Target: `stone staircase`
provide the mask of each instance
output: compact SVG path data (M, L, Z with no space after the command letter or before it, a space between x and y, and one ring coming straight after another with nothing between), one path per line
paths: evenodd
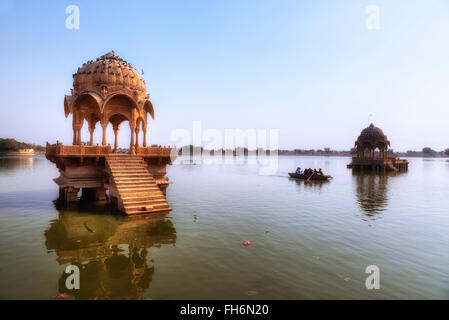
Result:
M106 169L109 174L109 188L110 196L116 198L118 209L129 215L143 214L167 211L171 209L164 195L158 186L153 176L149 171L146 163L142 157L127 155L111 155L106 157Z

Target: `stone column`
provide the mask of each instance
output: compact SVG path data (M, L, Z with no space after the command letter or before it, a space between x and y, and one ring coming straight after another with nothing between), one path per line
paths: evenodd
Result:
M145 126L142 127L143 135L143 147L147 147L146 137L147 127Z
M77 131L75 126L73 126L73 145L76 145L77 141Z
M133 125L132 127L130 122L131 138L130 149L130 154L133 155L135 154L135 150L134 137L134 132L135 128Z
M78 195L79 188L70 187L66 187L68 188L65 188L65 198L66 202L74 202L78 201L77 193Z
M81 140L82 142L81 137L81 130L82 126L78 126L77 131L77 144L80 145L81 145Z
M118 153L117 152L119 151L118 146L118 134L119 128L117 127L115 127L113 128L115 137L114 142L114 152Z
M135 145L136 151L139 146L139 135L140 129L139 124L138 127L137 125L135 129L136 139Z
M106 146L107 142L106 144L106 136L107 124L109 123L101 123L101 124L103 131L102 142L102 146Z
M90 138L90 140L89 145L92 146L93 146L93 135L95 128L96 127L91 128L93 127L89 126Z

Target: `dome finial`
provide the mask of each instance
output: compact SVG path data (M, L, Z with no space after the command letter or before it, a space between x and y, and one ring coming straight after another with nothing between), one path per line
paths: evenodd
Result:
M118 57L112 49L111 51L106 54L102 56L101 57L101 58L106 59L117 59Z

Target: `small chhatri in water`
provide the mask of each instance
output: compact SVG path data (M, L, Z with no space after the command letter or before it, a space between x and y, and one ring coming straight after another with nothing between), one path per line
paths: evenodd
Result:
M109 197L119 210L130 215L172 210L164 197L169 182L166 176L166 167L177 154L168 147L147 147L146 135L148 113L154 120L154 109L147 93L145 83L138 71L112 51L97 59L83 64L73 76L73 87L71 95L65 96L64 101L65 116L72 114L73 145L64 145L60 143L46 146L46 158L56 164L61 174L55 181L59 187L61 200L68 202L78 201L78 192L82 188L82 197L94 200L106 200L106 191L109 190ZM119 153L117 138L121 123L129 122L131 140L128 154ZM106 134L108 123L111 123L115 135L114 148L107 144ZM91 137L87 146L82 143L81 130L86 120ZM102 138L101 145L94 145L93 136L98 121L102 129ZM142 128L143 135L142 146L139 146L139 133Z
M388 147L390 146L390 142L387 137L380 128L374 126L374 124L370 124L367 128L363 129L355 144L357 154L352 159L352 163L347 166L355 170L366 170L380 172L393 171L395 172L408 170L408 161L406 160L388 156Z

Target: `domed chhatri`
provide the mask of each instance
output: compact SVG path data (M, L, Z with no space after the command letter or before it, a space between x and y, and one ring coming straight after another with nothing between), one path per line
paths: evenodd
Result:
M60 142L52 145L47 143L46 150L46 158L55 163L60 172L60 177L54 180L59 186L59 199L67 203L78 201L78 192L82 189L82 199L103 200L108 198L117 209L129 215L169 211L171 209L165 198L166 189L170 183L166 175L166 167L176 156L177 152L169 147L147 147L146 135L148 124L148 113L154 120L154 109L147 93L145 83L138 71L112 51L95 60L84 63L73 76L73 87L70 95L66 95L64 99L65 117L72 115L73 145L65 145ZM119 154L117 139L120 126L123 121L128 121L130 130L130 139L129 154ZM102 129L102 143L94 145L93 136L98 121ZM91 138L88 144L82 143L81 130L86 121ZM110 122L115 135L114 148L108 143L106 132ZM142 129L143 136L142 146L139 146L139 133Z
M100 122L103 132L102 146L106 146L106 130L108 123L112 123L115 136L114 150L118 152L117 136L121 122L128 121L132 131L131 138L130 153L134 154L138 145L140 127L143 132L143 141L142 146L146 148L147 116L148 112L154 120L154 109L147 93L145 83L138 71L112 51L95 60L84 63L73 76L73 88L70 95L65 95L64 104L65 116L73 115L73 145L81 145L81 129L85 119L89 125L90 139L89 144L93 146L93 134L97 122Z
M352 163L348 165L349 168L358 169L366 169L374 171L404 171L408 169L408 161L392 157L388 157L388 147L390 146L390 142L382 130L371 123L367 128L363 129L355 143L356 151L357 156L352 158Z
M370 147L375 149L377 146L380 150L386 148L391 144L387 137L380 128L376 127L371 123L369 127L363 129L356 142L355 141L355 146L359 148Z
M112 51L104 55L94 61L89 61L83 64L73 76L73 87L75 93L79 93L85 90L93 90L103 95L102 88L103 90L105 85L109 91L121 91L122 88L126 88L134 95L138 95L144 100L146 88L145 83L138 71L127 62L119 57Z

